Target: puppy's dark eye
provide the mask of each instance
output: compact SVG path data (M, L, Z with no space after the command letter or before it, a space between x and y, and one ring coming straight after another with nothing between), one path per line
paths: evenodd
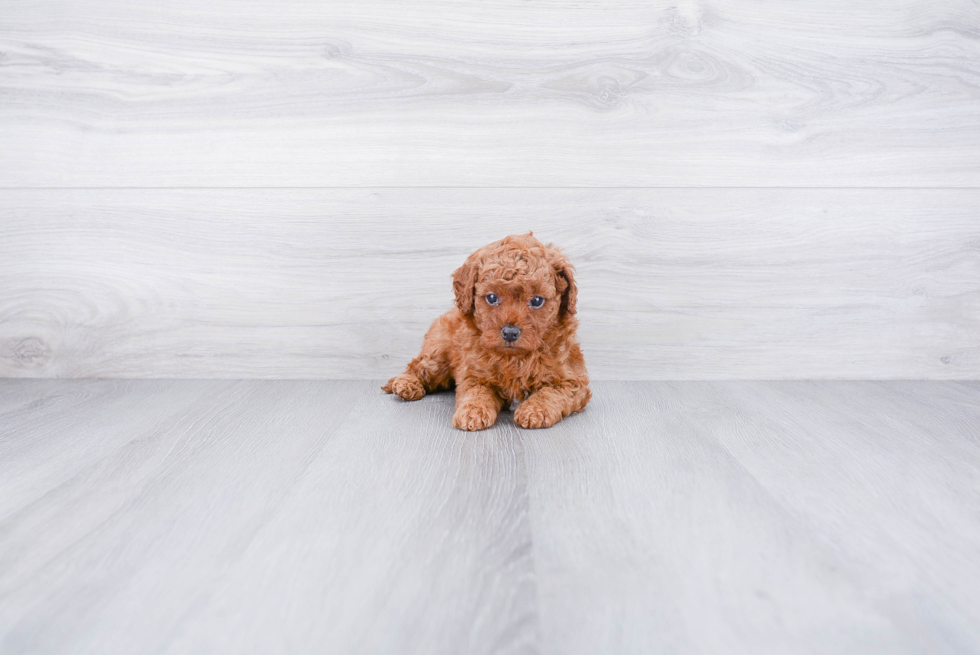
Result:
M529 301L529 305L533 308L538 308L542 307L545 302L544 298L540 296L535 296Z
M488 304L492 306L495 306L499 304L499 299L497 295L492 292L485 297Z

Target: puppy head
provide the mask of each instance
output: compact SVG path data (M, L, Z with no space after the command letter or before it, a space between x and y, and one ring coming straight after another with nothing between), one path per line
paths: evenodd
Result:
M573 275L573 268L561 252L550 245L544 246L530 234L510 236L479 249L452 275L457 308L463 313L471 317L481 334L480 342L486 348L506 354L527 353L543 346L556 327L561 326L576 310L577 288Z

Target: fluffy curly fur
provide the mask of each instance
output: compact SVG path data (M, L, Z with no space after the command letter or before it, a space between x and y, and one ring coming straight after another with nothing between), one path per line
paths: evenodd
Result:
M456 388L456 406L452 425L462 430L481 430L493 425L500 410L515 401L521 403L514 413L515 424L525 428L547 428L574 412L581 412L591 397L584 360L575 333L577 327L576 310L577 289L571 264L557 248L543 245L531 234L503 238L474 252L452 276L456 307L437 319L426 334L420 355L409 363L405 372L389 380L382 388L407 400L418 400L428 392ZM521 329L516 341L508 342L501 331L504 327ZM530 302L537 295L545 300L537 309ZM494 307L487 300L491 293L498 297Z

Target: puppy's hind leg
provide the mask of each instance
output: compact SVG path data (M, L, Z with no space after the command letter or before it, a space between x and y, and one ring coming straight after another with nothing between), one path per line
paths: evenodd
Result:
M420 355L410 362L403 373L390 379L382 388L386 393L393 393L406 400L419 400L428 393L453 387L450 360L451 331L452 325L445 315L435 321L425 336Z

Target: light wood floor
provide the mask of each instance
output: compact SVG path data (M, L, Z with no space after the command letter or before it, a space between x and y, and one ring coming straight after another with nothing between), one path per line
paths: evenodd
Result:
M453 396L444 394L408 404L384 395L373 382L236 381L0 380L0 653L19 653L793 653L976 653L980 644L980 382L598 382L588 410L547 431L521 431L506 413L492 430L472 435L450 429Z

